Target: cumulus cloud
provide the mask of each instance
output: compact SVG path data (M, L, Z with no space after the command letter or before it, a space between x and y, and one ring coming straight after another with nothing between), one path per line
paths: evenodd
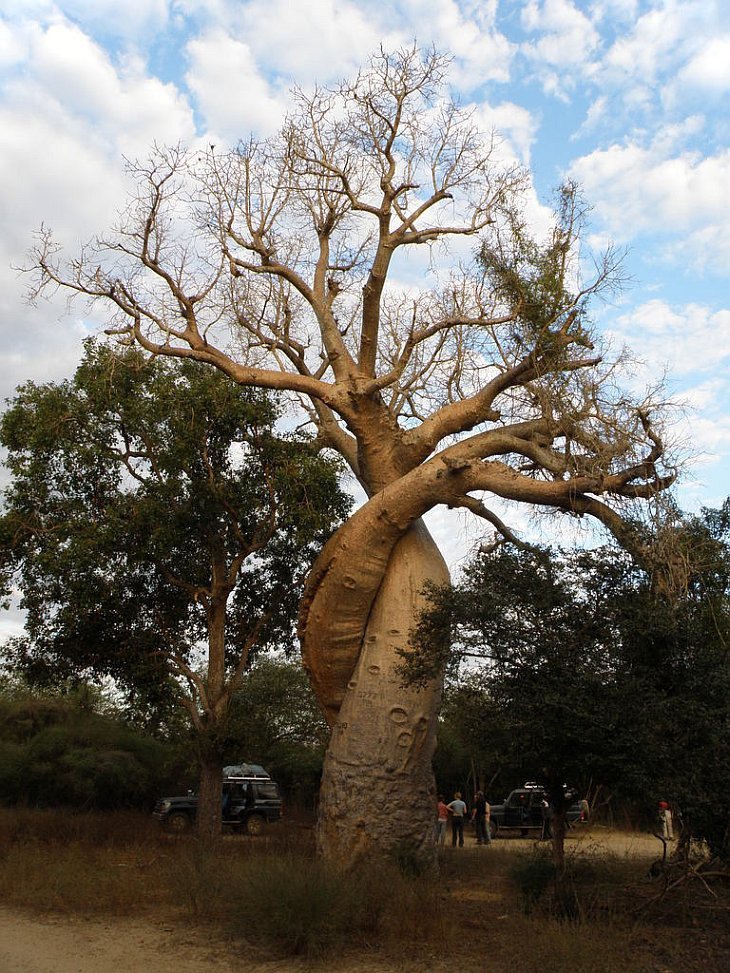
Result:
M0 207L4 222L0 250L0 312L7 350L0 368L0 400L11 394L16 384L30 378L40 381L61 378L74 370L83 336L89 332L82 321L67 316L63 299L27 308L24 297L28 282L11 268L23 264L35 231L43 221L72 252L88 237L109 227L125 199L127 190L122 157L146 153L153 140L177 141L194 135L192 110L177 88L148 75L141 59L129 53L116 60L78 26L63 18L56 7L44 4L44 15L35 22L6 20L3 25L3 50L15 51L13 58L0 59L3 100L0 109Z
M677 84L680 89L684 89L688 87L715 94L724 93L730 90L730 35L726 34L720 37L710 38L702 47L686 64L681 70L677 79Z
M595 207L595 214L615 239L625 243L640 234L665 234L665 256L679 258L696 268L709 268L723 273L730 269L730 196L727 191L730 180L730 149L710 156L688 151L666 157L661 138L657 145L646 148L634 143L599 149L572 162L568 173L581 184Z
M114 63L108 53L79 28L67 22L53 22L44 29L37 27L28 35L20 26L15 35L26 47L23 72L10 73L6 82L6 103L20 111L31 109L62 127L70 117L88 126L89 133L96 139L105 135L116 153L133 153L155 140L170 141L187 138L194 132L192 113L183 96L175 87L147 74L144 63L137 57L129 55Z
M408 23L418 25L417 38L421 44L430 44L454 56L452 82L465 89L475 88L489 81L509 81L510 67L517 48L497 27L497 3L493 0L481 3L471 2L459 4L454 0L405 0L403 7Z
M390 26L378 16L383 10L365 11L362 4L329 0L312 0L306 3L293 4L287 0L251 0L242 6L239 25L242 37L254 52L259 63L279 74L295 78L301 85L330 81L344 74L350 74L383 40L388 47L387 33Z
M664 109L676 110L700 96L727 90L728 76L728 54L727 13L722 4L698 2L694 0L657 0L612 41L601 62L598 74L603 84L613 89L625 104L636 110L655 112Z
M529 110L512 102L506 101L495 105L485 103L478 107L477 117L480 127L486 131L494 131L498 138L505 139L506 143L501 146L500 153L508 162L515 161L522 165L529 166L532 146L537 136L539 122Z
M531 0L522 7L521 18L524 30L538 37L524 45L523 52L539 71L540 81L547 92L563 98L575 82L575 74L587 71L600 44L600 36L589 17L571 0Z
M276 93L260 71L249 46L245 42L237 40L220 30L214 30L189 42L187 49L189 68L186 75L187 83L196 96L198 110L207 129L233 144L252 132L261 137L272 134L281 124L285 109L286 100Z
M687 9L681 10L673 3L661 3L638 18L631 30L619 36L611 46L604 59L604 66L617 74L633 78L640 78L644 84L650 84L671 65L675 65L682 59L687 40Z
M617 317L608 332L609 336L629 344L634 352L657 369L666 368L672 376L682 378L694 374L712 372L725 361L730 362L730 309L714 310L704 305L695 304L673 307L663 300L655 299L642 304ZM713 390L717 391L719 385L705 382L702 386L705 399Z
M668 401L674 403L675 411L669 413L670 422L669 439L676 444L687 465L684 474L681 503L687 510L703 504L717 504L728 494L723 467L730 449L730 417L727 410L730 394L730 309L716 309L697 303L675 306L657 298L632 308L615 318L605 332L612 344L627 344L639 360L628 383L637 390L665 383Z
M168 19L169 11L169 0L126 0L122 3L117 0L58 0L57 7L69 18L83 22L92 29L100 29L104 34L129 38L143 36L148 33L163 29Z

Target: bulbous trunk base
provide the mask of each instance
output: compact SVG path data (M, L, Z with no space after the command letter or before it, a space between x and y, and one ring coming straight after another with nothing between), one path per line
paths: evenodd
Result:
M391 857L415 867L427 867L435 861L434 828L436 802L432 760L436 739L436 721L443 681L437 679L420 689L404 688L398 668L402 660L397 650L407 648L409 633L425 603L422 590L427 579L441 585L448 582L448 571L439 551L424 526L418 522L396 545L367 623L360 656L334 726L324 765L318 825L318 845L321 855L345 865L373 857Z

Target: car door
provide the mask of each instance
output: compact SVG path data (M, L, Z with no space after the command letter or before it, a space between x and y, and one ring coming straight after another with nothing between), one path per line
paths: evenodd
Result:
M515 790L511 793L505 807L505 822L504 826L507 828L523 828L528 818L529 810L529 792Z

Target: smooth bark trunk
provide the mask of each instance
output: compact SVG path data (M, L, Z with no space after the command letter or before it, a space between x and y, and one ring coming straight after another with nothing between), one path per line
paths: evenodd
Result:
M395 546L365 626L360 655L346 685L343 701L333 725L323 773L318 824L318 846L323 856L349 866L360 859L386 856L426 867L435 860L434 841L435 790L432 764L442 683L440 678L420 689L404 688L398 668L402 660L397 650L407 648L410 632L424 603L423 588L426 581L448 584L448 570L438 548L421 522L415 523Z

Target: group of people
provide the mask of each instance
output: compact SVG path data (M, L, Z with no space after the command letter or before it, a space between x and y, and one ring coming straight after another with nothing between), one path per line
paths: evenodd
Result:
M457 790L452 801L447 804L443 795L438 795L436 831L436 844L444 846L448 824L451 823L452 841L452 846L464 847L464 828L465 820L469 817L467 805L463 800L461 793ZM477 844L491 844L490 817L490 806L483 792L478 790L474 798L471 820L475 823Z

